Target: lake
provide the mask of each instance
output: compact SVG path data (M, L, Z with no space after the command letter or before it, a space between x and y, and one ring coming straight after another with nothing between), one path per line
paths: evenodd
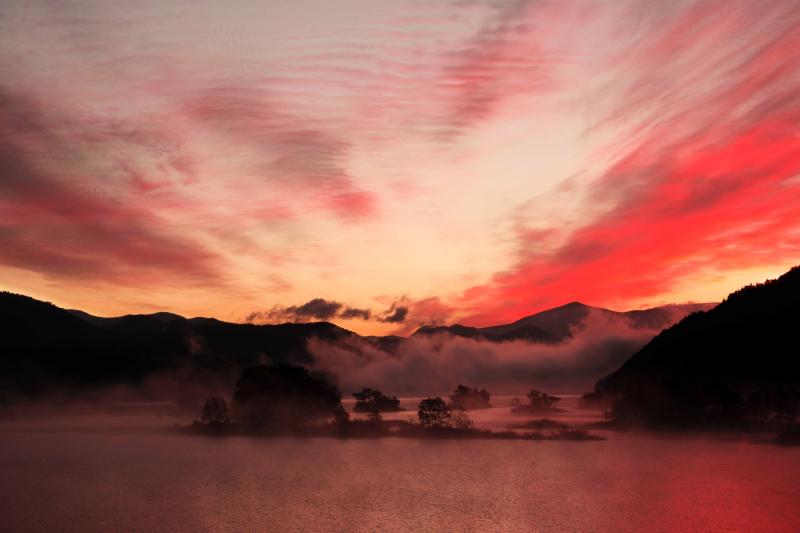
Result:
M3 531L107 532L112 531L192 532L287 531L419 531L668 532L685 531L800 532L800 448L784 448L733 437L665 436L642 433L614 433L601 442L383 439L371 440L300 439L214 438L179 435L155 430L169 424L169 418L87 417L2 424L0 431L0 515ZM473 414L484 425L502 426L496 416L509 416L506 409Z

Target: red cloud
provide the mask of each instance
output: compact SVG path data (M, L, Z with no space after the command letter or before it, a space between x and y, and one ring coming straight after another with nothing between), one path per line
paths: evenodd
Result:
M229 136L238 143L251 147L256 155L258 165L250 172L263 180L265 187L272 185L295 197L294 203L326 210L342 220L351 221L367 218L376 214L376 201L373 194L360 188L347 169L348 143L336 136L309 124L309 120L278 110L264 91L239 87L218 87L184 103L181 111L191 121L199 123L199 127L211 129Z
M499 5L495 14L473 38L460 49L446 55L447 64L438 83L443 100L442 104L450 110L447 119L447 126L457 133L491 117L499 105L515 96L533 93L552 86L550 58L542 51L541 38L533 29L533 24L552 16L548 9L529 1L522 1ZM539 33L546 28L538 28Z
M518 233L519 261L513 269L496 275L492 283L467 290L462 303L476 310L469 322L480 323L498 322L563 302L566 297L600 304L654 297L669 291L680 281L698 273L722 272L754 267L786 266L800 260L800 141L797 126L800 121L800 59L796 51L800 45L800 25L796 19L777 18L790 3L779 3L756 18L751 4L738 3L728 11L706 10L700 5L664 21L640 42L630 57L631 83L618 89L622 105L609 115L609 121L632 124L633 138L620 139L619 146L633 145L589 187L584 213L601 213L566 236L559 246L549 246L552 235L561 235L555 227L529 228L522 224ZM548 246L538 246L546 238Z
M74 149L68 140L76 124L66 114L53 121L45 121L40 107L30 99L6 93L0 96L0 166L3 170L0 187L0 264L31 270L56 278L82 278L128 285L147 283L163 284L178 281L189 283L218 284L223 282L220 272L221 260L202 246L169 230L155 214L132 201L119 190L104 185L102 181L74 180L73 167L80 168L80 158L69 160Z

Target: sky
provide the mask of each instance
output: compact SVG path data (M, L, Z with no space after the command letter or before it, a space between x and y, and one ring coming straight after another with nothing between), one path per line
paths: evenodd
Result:
M38 2L6 0L0 12L0 288L105 316L160 311L258 323L327 320L363 334L409 333L422 324L492 325L575 300L615 309L634 309L670 303L717 301L739 286L777 276L800 259L800 1L653 1L305 0L253 2Z

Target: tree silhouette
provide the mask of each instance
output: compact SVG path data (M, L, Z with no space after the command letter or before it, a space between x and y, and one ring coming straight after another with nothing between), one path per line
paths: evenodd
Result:
M203 407L200 419L202 423L213 426L219 426L231 424L231 416L226 402L224 399L217 397L212 397L207 399Z
M553 410L558 402L560 402L560 398L548 394L534 389L533 389L526 395L529 401L529 405L534 409L549 410Z
M234 394L234 412L238 421L252 428L273 431L289 430L319 426L333 421L342 422L348 418L342 406L339 392L336 387L322 380L314 378L303 368L285 365L273 366L259 365L245 369L237 382Z
M473 425L466 412L463 408L457 407L450 407L439 397L427 398L421 401L418 406L418 416L421 426L427 428L450 428L465 429L472 428Z
M782 424L794 423L800 413L800 393L787 387L771 384L760 387L748 398L746 406L747 411L751 418L762 423L776 422Z
M371 417L375 417L376 414L379 419L379 413L384 412L393 412L402 410L399 406L400 400L396 397L391 397L383 395L381 391L365 388L360 392L351 393L357 400L353 410L357 412L369 413Z
M561 411L555 406L559 402L561 398L533 389L526 395L529 404L525 405L516 398L512 400L511 409L512 413L547 413Z
M449 427L450 419L450 409L440 397L422 399L418 406L418 417L421 426L430 428L433 427Z
M451 405L462 408L466 410L483 409L491 407L490 400L490 394L484 389L471 388L463 385L458 385L450 397Z
M466 409L459 407L451 407L450 414L449 427L460 429L469 429L473 428L473 423L468 417Z

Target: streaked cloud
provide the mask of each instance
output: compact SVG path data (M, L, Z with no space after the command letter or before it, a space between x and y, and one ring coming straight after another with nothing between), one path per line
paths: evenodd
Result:
M0 21L0 269L5 289L36 293L66 306L115 314L142 300L184 314L213 314L226 319L241 318L257 308L252 320L332 320L367 333L408 333L420 325L460 321L478 325L502 322L572 300L622 309L669 301L714 300L737 286L744 275L772 274L800 261L800 147L796 126L800 121L800 4L796 0L643 2L456 1L340 2L335 10L318 0L293 3L240 4L195 3L189 12L170 2L137 7L126 4L60 6L9 2Z

